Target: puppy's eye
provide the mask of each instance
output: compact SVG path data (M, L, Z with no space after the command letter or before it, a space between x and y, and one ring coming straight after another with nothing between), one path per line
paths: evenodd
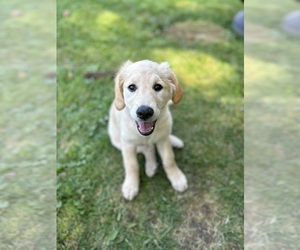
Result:
M157 84L154 85L153 88L156 92L158 92L163 89L163 86L157 83Z
M134 84L132 84L128 86L129 91L131 92L135 92L137 90L137 86Z

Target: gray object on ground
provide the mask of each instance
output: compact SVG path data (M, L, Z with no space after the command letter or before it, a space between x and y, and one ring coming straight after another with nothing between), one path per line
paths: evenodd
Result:
M242 10L238 12L234 17L232 25L234 31L241 36L244 36L244 11Z
M281 25L282 29L287 33L291 35L300 37L300 10L295 10L286 15L283 19Z

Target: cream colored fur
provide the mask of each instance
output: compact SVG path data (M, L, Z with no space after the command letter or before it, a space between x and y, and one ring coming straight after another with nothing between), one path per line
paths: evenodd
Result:
M151 177L155 174L157 166L155 151L155 145L162 160L165 172L174 189L181 192L187 189L188 186L186 177L176 164L172 147L183 147L183 142L175 136L171 135L172 123L172 119L169 107L170 102L177 104L183 95L181 87L167 62L159 64L151 61L146 60L133 63L129 61L125 63L118 73L115 79L115 100L111 107L108 130L110 138L112 144L122 152L123 162L125 170L125 178L122 188L123 197L128 200L132 200L139 192L139 168L137 158L137 153L144 153L146 162L145 171L147 176ZM143 136L138 132L136 123L139 119L137 116L137 109L144 104L152 108L154 112L152 120L157 120L155 126L153 133L147 136ZM155 83L159 83L163 88L158 92L153 89ZM133 92L127 88L133 83L137 86L137 90Z

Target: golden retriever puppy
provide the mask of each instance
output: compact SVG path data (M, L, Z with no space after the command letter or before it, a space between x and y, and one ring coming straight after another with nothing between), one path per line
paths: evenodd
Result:
M180 102L183 94L182 89L177 80L168 63L164 62L160 64L147 60L134 62L128 61L123 65L117 74L115 80L115 99L111 107L108 128L111 143L122 152L123 162L125 169L125 179L122 186L123 197L128 200L132 200L139 192L139 168L137 158L137 153L143 153L145 156L145 167L146 175L151 177L155 174L157 166L155 151L155 145L162 160L165 172L174 189L181 192L187 189L188 186L186 177L176 164L172 147L183 147L183 142L175 136L171 135L172 125L172 118L168 107L171 102L176 104Z

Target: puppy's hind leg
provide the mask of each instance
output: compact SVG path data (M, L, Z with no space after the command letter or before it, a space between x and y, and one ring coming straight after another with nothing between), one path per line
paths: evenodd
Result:
M156 156L155 151L155 147L153 143L152 145L148 145L138 146L137 151L139 153L140 153L144 154L145 158L145 171L147 176L149 177L153 177L156 172L157 168Z
M172 147L177 148L183 148L184 146L184 142L179 138L174 135L171 135L169 136Z

